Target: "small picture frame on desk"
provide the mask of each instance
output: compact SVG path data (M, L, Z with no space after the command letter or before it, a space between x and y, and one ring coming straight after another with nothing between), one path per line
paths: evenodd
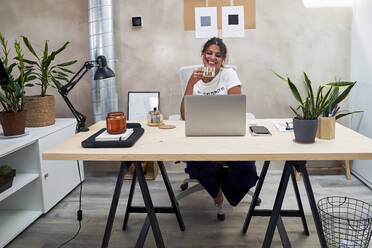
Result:
M147 115L149 111L153 111L154 109L159 110L160 102L160 92L158 91L129 91L128 94L128 120L147 120Z

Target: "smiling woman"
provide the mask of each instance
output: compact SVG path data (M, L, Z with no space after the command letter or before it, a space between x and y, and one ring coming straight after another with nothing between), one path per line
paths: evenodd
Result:
M328 7L351 7L353 4L354 0L303 0L303 3L306 8L311 8Z

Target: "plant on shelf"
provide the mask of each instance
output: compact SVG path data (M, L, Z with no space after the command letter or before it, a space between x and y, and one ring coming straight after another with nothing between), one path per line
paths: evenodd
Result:
M314 93L314 91L311 82L306 73L304 73L304 82L307 94L305 98L302 97L296 86L289 77L285 78L274 71L275 75L287 83L294 97L298 104L297 108L289 107L295 115L293 122L295 138L298 142L310 143L314 142L318 124L318 117L324 114L326 114L329 109L329 116L332 114L336 115L339 109L337 106L341 102L346 98L356 83L357 82L350 82L338 80L338 81L327 83L324 85L320 85ZM341 113L334 117L339 118L352 113L359 112L361 111L353 111L355 112ZM347 87L340 93L340 87ZM326 90L324 95L323 90Z
M4 66L5 72L8 78L1 84L0 99L0 103L3 109L0 113L0 119L3 129L4 135L7 136L23 134L25 131L25 122L26 114L24 110L25 96L25 86L28 86L27 82L35 78L32 74L32 68L25 66L21 47L19 41L14 41L14 46L16 53L15 62L12 63L9 59L10 55L10 50L8 49L7 42L0 31L0 41L1 49L0 58ZM17 76L15 68L18 70Z
M1 165L0 168L0 193L8 189L12 186L13 180L16 174L16 171L12 169L9 165Z
M40 56L38 56L27 37L23 36L23 41L30 53L34 56L36 60L25 59L24 63L32 67L33 69L32 75L35 76L35 81L31 82L31 86L40 86L40 95L26 97L30 100L26 103L26 109L30 110L27 114L27 126L34 127L51 125L55 123L55 116L54 95L47 95L47 90L49 87L57 88L52 83L58 86L62 86L64 82L69 82L69 74L75 73L68 68L77 62L77 60L72 60L64 63L52 64L58 54L65 50L69 43L70 42L66 42L58 49L49 53L48 41L45 41L44 50Z

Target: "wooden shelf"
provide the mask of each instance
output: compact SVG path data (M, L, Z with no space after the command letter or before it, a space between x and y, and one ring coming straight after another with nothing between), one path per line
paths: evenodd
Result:
M33 181L39 177L39 174L29 173L17 173L15 177L14 178L12 187L6 190L0 194L0 201L1 201L19 190Z
M0 247L3 247L12 240L25 229L28 225L36 220L42 213L41 211L21 210L1 210L0 213Z

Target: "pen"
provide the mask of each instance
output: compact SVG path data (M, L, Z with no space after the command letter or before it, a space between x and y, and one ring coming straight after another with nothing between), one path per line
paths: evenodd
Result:
M293 127L292 128L289 125L290 123L289 122L286 122L286 130L292 130L293 129ZM291 123L292 124L292 123Z
M336 106L332 114L332 116L335 116L339 110L341 108Z

